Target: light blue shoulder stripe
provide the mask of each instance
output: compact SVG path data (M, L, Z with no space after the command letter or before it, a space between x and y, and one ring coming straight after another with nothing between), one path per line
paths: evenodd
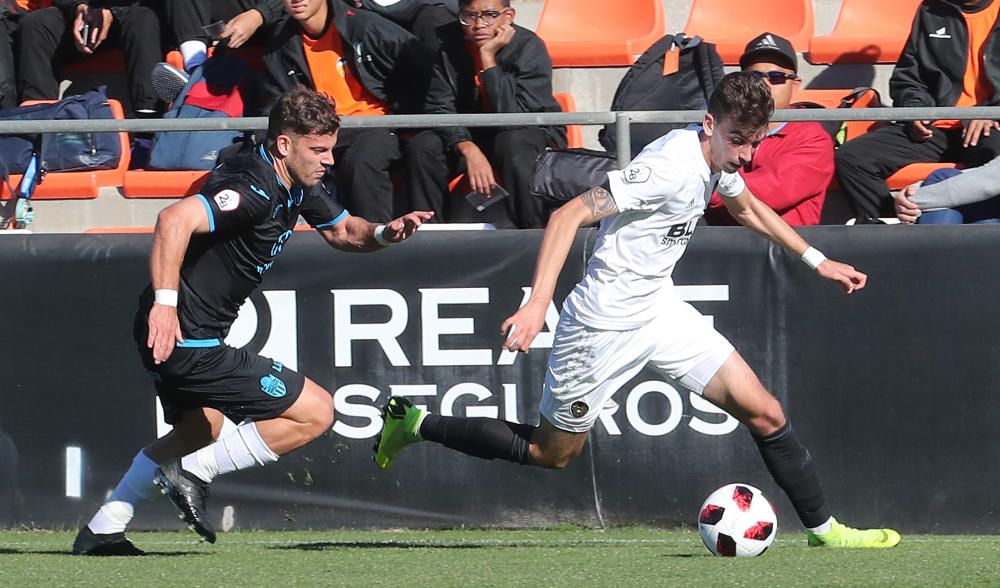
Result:
M195 195L202 201L208 215L209 225L209 232L214 232L215 226L214 214L206 196L200 193Z
M346 218L350 213L346 210L345 210L333 220L323 224L315 225L314 229L319 229L328 228L334 226Z

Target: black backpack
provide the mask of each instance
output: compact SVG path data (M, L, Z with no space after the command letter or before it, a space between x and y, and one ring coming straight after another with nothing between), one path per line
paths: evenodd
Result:
M678 110L705 110L711 93L724 75L723 64L714 44L706 42L697 36L688 37L681 33L665 35L642 54L629 69L618 86L611 107L611 111ZM635 156L649 143L675 129L686 127L686 123L647 123L631 125L631 157ZM616 151L614 124L605 126L599 133L600 144L612 154ZM677 70L664 76L664 68L667 54L672 51L679 51Z

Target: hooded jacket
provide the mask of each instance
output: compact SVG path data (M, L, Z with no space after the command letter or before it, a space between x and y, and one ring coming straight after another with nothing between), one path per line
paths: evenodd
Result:
M954 106L962 92L964 76L968 60L969 32L958 0L923 0L917 11L911 32L889 81L890 96L895 107L943 107ZM1000 104L1000 49L997 32L999 21L983 45L983 65L982 74L986 76L994 92L992 97L978 106L991 106Z
M344 62L365 89L386 106L392 114L422 113L431 85L433 58L429 50L414 36L385 18L369 11L350 8L341 0L326 0L333 19L332 24L341 38L345 53ZM278 27L278 31L263 58L265 70L260 103L254 111L265 116L280 95L298 85L317 89L305 55L301 25L289 16Z

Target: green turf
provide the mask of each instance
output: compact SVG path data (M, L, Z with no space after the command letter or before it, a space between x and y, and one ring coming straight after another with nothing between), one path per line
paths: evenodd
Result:
M0 585L5 586L238 586L411 586L436 588L498 586L747 586L758 588L785 586L1000 586L1000 536L906 536L898 548L881 551L844 551L807 548L804 535L785 532L767 553L755 559L712 558L696 533L635 528L600 530L568 528L555 530L251 532L223 533L215 545L199 544L192 533L132 533L132 539L152 556L141 558L86 558L67 555L74 533L29 531L0 532Z

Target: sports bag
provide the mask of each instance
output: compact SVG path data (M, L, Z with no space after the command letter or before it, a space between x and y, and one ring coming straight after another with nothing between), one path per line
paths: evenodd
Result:
M617 168L616 157L605 152L586 149L552 149L544 152L536 159L534 176L530 188L530 194L545 201L547 205L557 207L578 195L604 182L608 172Z
M189 81L164 115L164 119L199 118L234 118L244 116L244 97L249 79L250 70L242 60L232 57L216 55L194 70ZM215 167L219 151L243 137L243 131L221 130L217 131L180 131L158 132L154 136L148 169L159 170L209 170Z
M691 37L678 33L664 36L643 53L629 69L618 86L611 105L611 111L702 110L707 108L708 100L724 73L722 60L713 43L706 42L697 36ZM686 127L686 123L646 123L631 125L631 157L635 157L645 146L674 129ZM604 126L599 133L599 142L611 153L616 152L615 125Z
M9 174L23 174L32 162L32 157L37 153L40 173L116 168L121 160L121 145L118 133L55 133L12 135L0 135L0 156ZM27 120L85 120L114 118L103 86L79 95L70 96L56 102L0 110L0 120L8 121Z

